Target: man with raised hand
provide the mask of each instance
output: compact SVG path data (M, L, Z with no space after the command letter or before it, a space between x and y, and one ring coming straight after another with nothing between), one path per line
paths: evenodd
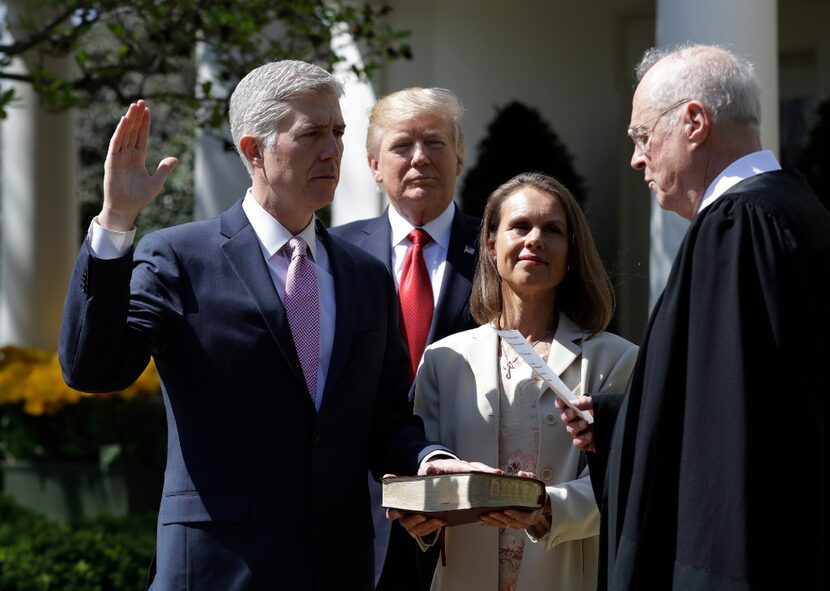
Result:
M252 179L246 195L221 216L147 234L133 251L134 221L143 207L155 197L177 160L166 157L152 176L144 169L151 115L143 100L131 106L113 134L105 167L104 205L81 249L66 297L59 355L67 383L80 390L100 392L123 388L136 378L153 355L160 375L168 422L167 464L158 522L155 569L150 573L152 590L372 589L372 524L365 472L406 474L476 469L424 440L422 423L412 415L407 397L409 364L400 336L394 284L384 265L362 250L330 235L316 219L315 211L331 202L339 177L344 124L339 105L342 88L325 70L304 62L286 60L257 67L240 82L231 97L229 119L235 145Z

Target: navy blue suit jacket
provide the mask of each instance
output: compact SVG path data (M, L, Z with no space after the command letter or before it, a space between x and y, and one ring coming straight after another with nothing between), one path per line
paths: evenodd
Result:
M114 260L96 260L85 243L81 249L66 297L60 343L60 358L67 384L84 391L101 392L123 388L137 377L153 354L161 378L168 425L168 457L158 522L157 567L152 589L207 589L238 590L370 588L372 571L372 521L365 472L414 474L423 455L441 447L424 442L422 424L409 410L406 385L398 378L408 372L407 358L399 333L394 282L385 267L362 250L329 235L320 224L317 229L330 258L335 287L336 323L332 354L321 407L318 414L308 394L283 307L274 286L256 236L239 202L219 218L162 230L144 237L133 254Z
M431 330L427 340L428 344L454 333L476 327L477 323L473 320L470 310L470 295L478 252L478 233L481 220L463 213L456 207L453 219L450 242L447 255L447 264ZM333 235L338 236L367 251L385 264L391 273L392 263L391 227L386 212L380 216L350 223L330 229Z

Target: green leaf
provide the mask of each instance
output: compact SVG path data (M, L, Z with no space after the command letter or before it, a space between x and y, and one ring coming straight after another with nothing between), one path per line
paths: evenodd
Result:
M202 101L217 91L216 86L196 81L194 47L198 40L216 51L215 77L229 93L242 74L263 63L284 58L302 59L328 67L341 60L330 47L332 27L345 25L362 49L365 66L355 70L363 79L375 75L386 63L411 57L410 46L399 43L410 34L388 25L389 4L348 0L179 0L170 3L155 0L28 0L19 21L38 42L32 51L35 64L45 64L44 56L70 56L78 65L75 77L60 79L53 70L41 65L31 75L33 87L50 109L90 108L104 101L126 103L141 97L162 102L205 124L225 126L225 113L202 108ZM44 30L45 16L74 8L76 12L52 30ZM0 119L6 116L13 95L0 99ZM15 54L0 55L0 67L8 64ZM224 105L228 94L217 98Z

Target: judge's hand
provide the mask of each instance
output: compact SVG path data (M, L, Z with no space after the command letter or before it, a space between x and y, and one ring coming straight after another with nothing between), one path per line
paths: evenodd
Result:
M574 410L570 408L560 399L556 399L555 404L562 412L561 419L565 424L567 432L573 437L573 445L583 451L596 451L593 433L593 425L589 425L586 421L580 418ZM574 402L575 406L581 410L587 411L593 413L593 402L590 396L578 396Z
M532 511L514 509L510 509L503 511L495 511L481 515L478 520L483 524L493 527L519 529L526 529L532 526L541 520L543 516L551 514L551 507L550 498L546 495L543 507ZM536 478L535 474L531 472L519 471L517 475L521 477Z
M151 113L142 99L131 105L120 121L111 139L105 164L104 185L104 205L97 222L105 228L121 231L127 231L131 229L136 218L140 212L160 191L166 179L179 162L176 158L166 157L159 164L153 175L148 174L145 164L151 118Z

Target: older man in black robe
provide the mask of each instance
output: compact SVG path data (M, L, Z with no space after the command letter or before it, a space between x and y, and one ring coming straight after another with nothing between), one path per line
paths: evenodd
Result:
M590 451L591 472L604 520L600 589L681 589L685 590L818 589L828 588L828 481L827 429L830 389L830 215L797 172L782 170L771 152L761 151L759 132L759 85L751 64L726 50L711 46L689 46L670 52L649 51L638 67L639 84L635 92L629 134L635 145L631 166L643 173L660 206L692 220L663 293L652 313L627 394L579 398L579 407L593 410L596 422L590 427L568 410L562 412L577 446Z

